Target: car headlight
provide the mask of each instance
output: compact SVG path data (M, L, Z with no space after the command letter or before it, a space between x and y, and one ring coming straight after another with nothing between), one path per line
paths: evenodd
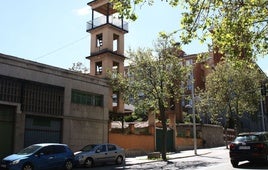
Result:
M10 163L11 165L15 165L19 163L20 161L20 159L16 160L15 160Z
M76 159L80 161L81 160L83 160L84 156L82 155L78 155L77 154Z

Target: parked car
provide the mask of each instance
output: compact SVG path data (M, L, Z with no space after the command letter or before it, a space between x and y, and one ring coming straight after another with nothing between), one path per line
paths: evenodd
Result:
M64 168L62 169L70 170L73 168L74 160L74 154L71 150L66 144L50 143L43 143L39 144L35 144L30 146L23 149L17 153L6 157L1 161L1 166L0 166L2 169L15 170L34 170L53 169Z
M91 167L98 163L112 163L121 164L124 162L125 158L125 150L122 148L114 144L89 144L91 145L87 145L77 152L75 152L75 160L77 161L78 165L78 166Z
M235 139L230 145L229 155L230 157L231 163L234 167L238 167L239 162L242 161L248 161L252 162L261 161L268 161L268 132L249 132L247 133L242 133L238 135Z

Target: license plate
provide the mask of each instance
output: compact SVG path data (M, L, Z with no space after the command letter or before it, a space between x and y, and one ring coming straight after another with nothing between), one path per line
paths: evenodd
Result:
M239 146L239 150L250 150L250 146Z

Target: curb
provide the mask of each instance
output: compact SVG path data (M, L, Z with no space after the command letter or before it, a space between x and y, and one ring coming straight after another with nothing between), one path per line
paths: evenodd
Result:
M139 156L141 157L129 158L127 159L133 159L133 161L129 161L129 162L125 160L125 165L137 165L149 163L159 162L163 162L163 160L161 159L153 160L149 160L148 161L147 156ZM212 153L211 151L208 151L200 154L194 155L196 154L182 155L184 154L172 157L169 157L166 162L169 162L171 160L183 158L185 158L197 156L201 156L206 155ZM169 156L180 154L181 153L178 153L174 154L167 154L167 158Z

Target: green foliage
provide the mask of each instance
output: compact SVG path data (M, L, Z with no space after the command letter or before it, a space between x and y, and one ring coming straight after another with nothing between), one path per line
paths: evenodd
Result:
M183 114L182 112L184 119L184 123L186 124L193 123L193 117L192 113L183 112ZM201 123L201 121L200 114L197 114L195 115L196 123Z
M234 122L236 127L239 128L239 118L243 116L246 113L251 114L255 114L258 109L259 104L260 92L259 86L263 79L263 75L255 68L253 64L242 60L243 61L231 62L222 62L218 64L213 72L207 76L206 81L206 91L197 90L198 95L200 99L196 104L197 109L199 113L210 114L211 122L218 124L220 120L225 119L230 120L231 118Z
M182 60L177 55L177 48L174 44L173 34L168 35L163 33L162 32L155 45L155 49L144 49L140 48L136 51L128 50L128 56L130 59L130 64L128 67L128 79L121 74L117 74L117 75L110 73L111 83L115 91L119 91L125 102L131 104L129 99L133 99L135 106L144 110L154 109L158 111L160 110L160 102L164 109L164 110L169 108L169 103L170 99L178 100L183 92L181 82L187 78L186 74L190 70L182 65Z
M182 10L181 29L180 37L182 43L186 44L190 43L193 39L198 39L202 42L204 42L208 39L212 39L214 50L218 50L228 58L231 59L236 59L241 57L255 60L258 55L264 55L268 54L268 28L267 30L268 24L268 0L232 0L234 1L221 0L161 0L165 3L169 3L171 7L178 7L181 12ZM154 0L111 0L114 4L114 8L118 10L120 14L129 19L136 20L138 16L135 12L135 8L139 5L141 6L146 3L153 6Z
M126 103L133 104L137 110L148 111L154 111L159 114L163 129L163 135L167 130L167 126L166 111L170 109L170 101L174 102L181 98L181 95L184 90L182 86L182 82L186 81L187 73L189 73L189 69L182 64L182 59L178 56L180 48L178 47L173 38L174 33L166 34L161 32L155 45L154 49L144 49L140 48L135 51L129 50L128 53L130 60L126 77L121 74L110 73L111 84L113 88L113 90L118 91ZM162 159L166 160L166 145L164 144ZM165 134L162 138L166 141Z

